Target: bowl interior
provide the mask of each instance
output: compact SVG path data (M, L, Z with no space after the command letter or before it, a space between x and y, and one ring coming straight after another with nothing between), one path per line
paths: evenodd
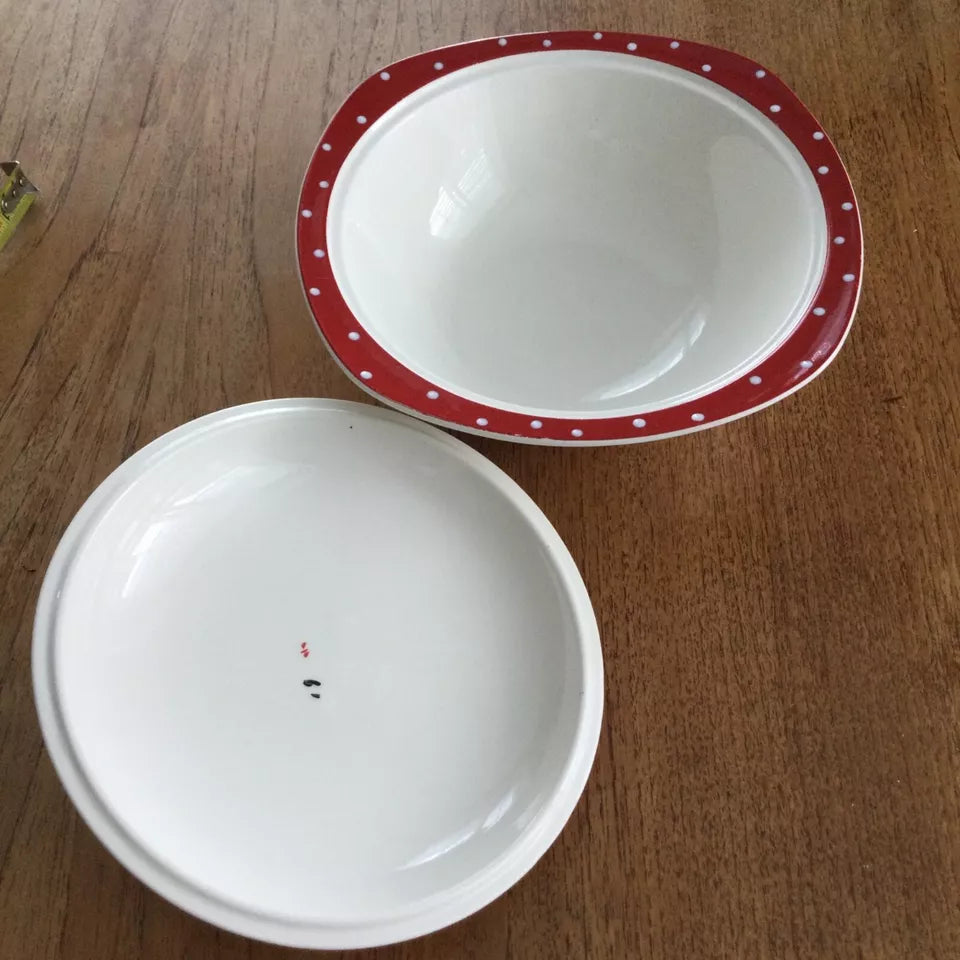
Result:
M332 268L349 308L379 344L426 379L470 399L507 409L551 415L611 416L664 406L701 396L736 378L774 350L798 323L815 292L826 254L826 222L815 179L797 150L769 118L711 80L653 60L597 51L557 51L510 56L458 70L406 97L373 124L348 156L335 183L328 218L328 245Z
M394 415L362 415L351 405L333 413L254 417L222 424L170 448L100 518L73 558L57 611L54 664L65 727L90 782L114 817L152 858L218 899L258 913L298 921L362 922L402 914L487 870L518 844L552 802L582 734L583 622L552 553L500 473L464 447Z

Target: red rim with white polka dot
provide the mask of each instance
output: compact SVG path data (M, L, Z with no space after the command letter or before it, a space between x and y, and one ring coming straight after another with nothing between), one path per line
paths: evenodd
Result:
M860 219L852 185L837 151L808 109L780 79L757 63L729 51L670 38L605 32L574 31L537 33L480 40L426 52L392 64L357 86L331 121L310 162L301 191L297 235L298 258L307 301L326 344L347 374L374 397L416 416L465 431L527 442L579 445L636 442L703 429L744 416L780 400L814 378L834 358L849 330L860 294L863 252ZM459 395L425 379L379 345L347 306L327 254L327 215L330 196L341 167L370 124L411 94L445 74L518 53L596 50L659 61L701 76L727 89L772 120L814 171L825 217L828 242L826 256L811 305L784 341L745 375L691 401L629 415L553 417L504 409Z

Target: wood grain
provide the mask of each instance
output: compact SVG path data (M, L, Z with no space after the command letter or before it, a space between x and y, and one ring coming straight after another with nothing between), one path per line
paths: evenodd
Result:
M835 364L809 388L756 417L694 436L643 446L577 451L475 443L533 495L570 545L597 607L606 658L607 714L594 774L570 825L539 865L513 890L478 915L430 938L363 955L391 960L525 958L956 958L960 951L960 257L960 11L953 0L716 0L478 2L282 0L0 0L0 154L19 157L44 194L0 258L0 958L262 960L303 955L221 933L162 901L119 867L75 816L43 751L28 676L31 617L43 570L65 525L95 484L135 449L184 420L228 404L287 394L358 398L311 331L296 277L291 228L300 178L325 121L354 84L385 61L459 39L554 26L664 33L729 47L770 65L806 100L840 145L862 202L867 250L866 286L852 336Z

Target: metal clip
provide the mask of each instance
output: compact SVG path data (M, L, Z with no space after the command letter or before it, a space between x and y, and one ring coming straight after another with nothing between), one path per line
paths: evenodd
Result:
M38 195L39 191L25 176L18 162L0 162L0 251L12 235L16 227Z

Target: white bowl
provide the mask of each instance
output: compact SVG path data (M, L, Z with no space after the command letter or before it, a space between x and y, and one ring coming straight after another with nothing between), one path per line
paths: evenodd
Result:
M595 752L602 710L602 663L595 619L581 578L557 534L531 500L501 470L457 440L401 415L351 403L283 400L224 410L174 430L128 460L91 496L67 530L46 574L37 610L33 661L37 706L49 753L74 803L103 843L147 885L188 911L238 933L295 946L340 948L382 944L426 933L462 918L503 892L534 864L561 830L584 786Z
M298 239L303 284L321 332L344 368L364 388L405 411L459 428L525 440L580 444L640 440L714 425L774 402L817 374L837 351L853 317L861 275L860 225L852 190L839 158L814 118L779 80L758 65L726 51L654 37L583 33L547 33L479 41L423 54L390 66L358 87L333 119L312 160L302 190Z

